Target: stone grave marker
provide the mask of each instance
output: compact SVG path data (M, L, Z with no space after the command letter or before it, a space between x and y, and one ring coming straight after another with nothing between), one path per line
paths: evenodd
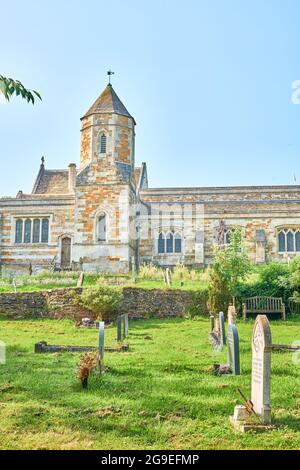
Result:
M224 314L225 313L221 312L219 314L219 321L220 335L220 339L222 346L225 345L226 345L226 338L225 325L225 321Z
M77 288L81 288L83 286L84 278L84 272L81 272L78 279L77 284Z
M124 314L124 337L126 338L128 337L129 327L128 314Z
M235 324L236 322L236 317L237 315L236 310L234 305L229 305L228 310L228 325L231 324Z
M239 344L239 340L238 331L236 325L232 324L230 324L228 328L227 342L228 350L228 360L231 371L233 375L240 375L240 361Z
M122 323L122 316L118 316L117 319L117 341L120 342L121 342L123 338Z
M98 363L100 372L101 374L104 370L104 328L105 326L103 321L101 321L99 325L99 333L98 352Z
M215 327L214 316L212 315L210 315L210 321L211 333L213 332Z
M252 339L252 369L251 392L251 400L255 413L260 417L262 424L271 424L270 390L271 372L271 358L272 340L270 327L268 319L266 315L258 315L254 325Z

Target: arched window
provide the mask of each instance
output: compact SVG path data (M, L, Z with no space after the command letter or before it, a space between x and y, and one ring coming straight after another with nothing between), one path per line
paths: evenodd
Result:
M300 252L300 231L297 231L295 235L296 251L296 252Z
M287 251L289 252L293 252L295 251L294 238L294 233L292 231L288 231L287 236Z
M98 142L98 151L99 153L104 154L106 153L107 145L107 139L105 134L103 133L99 135Z
M169 233L167 234L166 243L166 252L169 253L173 253L174 251L174 240L173 233Z
M30 219L26 219L25 221L24 230L24 243L31 243L31 229L32 223Z
M98 217L97 222L97 241L101 241L102 242L107 240L107 219L105 214L102 214Z
M22 219L18 219L16 222L15 235L15 243L22 243L23 239L23 221Z
M284 231L280 231L278 235L278 248L279 252L285 252L286 250L286 235Z
M40 239L40 219L34 219L33 224L33 243L39 243Z
M161 254L165 253L165 237L163 233L160 233L158 239L158 253Z
M49 235L49 220L47 219L43 219L42 222L42 227L41 242L44 243L48 243Z
M288 229L280 229L277 236L278 242L278 252L281 253L293 253L300 252L300 230L291 229L287 228Z
M182 251L182 242L181 235L178 233L176 233L174 238L175 240L175 253L181 253Z

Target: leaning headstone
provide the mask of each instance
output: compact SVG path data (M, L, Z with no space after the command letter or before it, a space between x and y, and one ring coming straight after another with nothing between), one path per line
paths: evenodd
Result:
M166 281L168 286L170 287L172 282L171 279L170 269L168 268L166 268Z
M220 336L220 340L222 345L226 345L226 338L225 325L225 321L224 314L225 313L221 312L219 314L219 318Z
M104 323L102 320L99 325L99 333L98 352L98 362L100 373L101 374L104 370Z
M231 371L233 375L240 375L240 361L239 344L239 340L238 331L236 325L230 324L228 328L227 342L228 348L228 360Z
M81 288L83 286L84 278L84 272L81 272L79 276L77 284L77 288Z
M266 315L258 315L254 325L252 339L252 370L251 393L251 399L255 413L260 417L262 423L267 424L271 423L270 389L271 371L271 352L272 340L270 327L268 319Z
M228 310L228 325L231 324L235 324L236 322L236 317L237 315L236 310L234 305L229 305Z

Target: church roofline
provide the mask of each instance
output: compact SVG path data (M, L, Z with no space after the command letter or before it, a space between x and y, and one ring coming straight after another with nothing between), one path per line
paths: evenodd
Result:
M163 194L194 193L204 194L223 193L232 194L236 193L251 192L258 192L256 191L265 192L275 191L280 192L300 192L300 185L271 185L267 186L239 186L225 187L221 186L215 187L174 187L158 188L154 188L140 189L143 194L149 193L150 194Z

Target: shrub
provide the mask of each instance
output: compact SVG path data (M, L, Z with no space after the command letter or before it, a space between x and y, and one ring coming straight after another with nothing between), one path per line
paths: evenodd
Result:
M98 319L109 321L115 318L117 314L123 297L122 292L119 288L114 286L102 285L98 282L96 285L87 287L77 299L75 302L81 305L90 310L96 314Z
M207 305L208 301L208 288L206 288L201 290L195 291L193 293L193 303L186 308L186 313L192 317L204 315L208 315L208 309Z
M216 314L220 311L226 312L230 303L233 302L235 305L235 298L238 292L237 288L239 280L244 280L250 272L250 264L242 243L241 231L237 229L231 233L230 243L224 246L216 246L214 252L214 261L209 273L209 305L210 311Z

